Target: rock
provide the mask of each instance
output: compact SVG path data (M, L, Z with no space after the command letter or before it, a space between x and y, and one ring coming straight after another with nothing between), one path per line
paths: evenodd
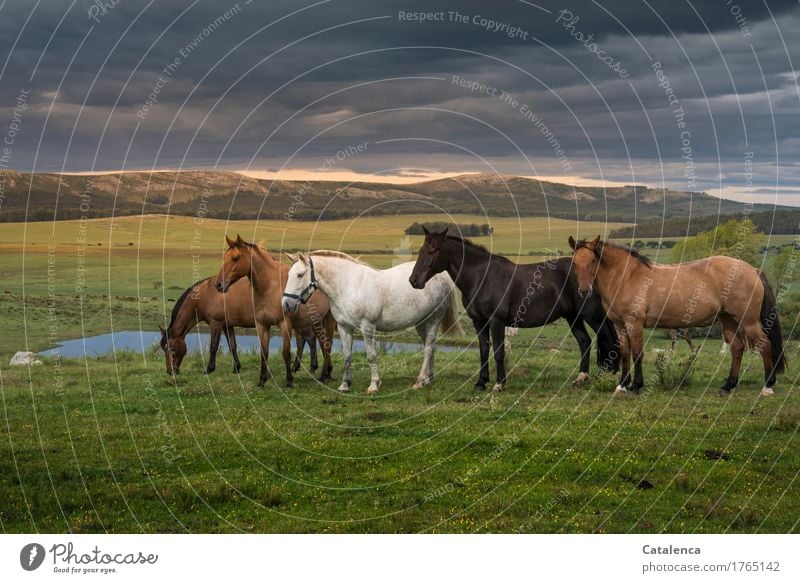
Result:
M9 364L12 366L39 365L43 363L36 358L36 353L27 351L17 351L11 359Z

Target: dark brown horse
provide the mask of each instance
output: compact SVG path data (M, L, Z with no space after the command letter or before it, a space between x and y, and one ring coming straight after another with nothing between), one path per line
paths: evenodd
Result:
M258 386L263 388L268 376L269 335L271 326L279 326L283 340L282 354L286 370L286 388L291 387L293 382L290 339L293 329L312 329L322 348L323 365L320 377L321 383L329 379L332 368L330 355L336 323L330 311L328 297L321 293L315 295L293 315L285 315L281 303L283 291L286 285L289 268L273 258L268 251L258 244L244 242L238 234L235 241L226 236L228 248L224 255L223 264L215 280L215 288L222 293L228 293L236 282L243 278L249 279L252 289L255 323L261 349L261 368Z
M773 292L764 274L744 261L726 256L714 256L704 259L671 265L657 265L634 250L601 241L599 236L592 241L576 241L570 235L569 243L573 251L572 261L581 294L585 295L597 290L610 320L614 323L622 355L622 377L616 392L627 392L630 376L630 358L632 353L635 367L632 390L638 394L644 384L642 366L643 354L643 331L646 326L671 329L710 325L717 317L721 322L725 339L730 346L732 359L729 376L721 390L726 394L737 386L743 353L746 348L756 348L762 355L765 374L765 383L760 395L772 396L777 374L784 372L785 362L780 324Z
M251 288L247 280L243 280L233 285L229 294L222 295L214 288L215 278L207 278L196 283L183 292L173 308L170 322L166 330L159 325L161 333L160 346L165 355L167 374L178 374L183 359L187 352L185 337L195 326L202 322L206 323L210 330L210 353L206 373L209 374L215 370L217 354L222 334L225 335L233 360L235 373L239 372L240 368L234 327L255 328L255 323ZM304 345L309 344L311 357L311 372L318 368L316 349L316 340L313 329L307 328L295 331L297 354L293 368L295 372L300 368Z
M489 380L489 344L492 339L494 356L497 367L495 390L502 390L506 384L505 363L505 330L507 326L518 328L540 327L562 318L566 320L580 348L580 371L574 383L577 387L589 378L591 338L586 330L585 323L595 330L598 340L598 364L608 369L617 370L618 356L615 333L596 298L579 298L576 278L570 271L571 259L567 257L537 263L520 265L492 253L481 246L456 236L449 236L447 229L440 233L430 233L423 227L425 238L409 281L412 287L420 289L436 274L446 271L461 291L464 308L474 324L479 341L481 363L476 389L484 390Z

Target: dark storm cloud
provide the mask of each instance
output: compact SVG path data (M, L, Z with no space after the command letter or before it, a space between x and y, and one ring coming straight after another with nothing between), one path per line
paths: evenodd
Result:
M21 134L14 140L11 167L72 170L221 165L228 167L280 167L292 156L290 165L313 168L319 159L351 142L369 140L374 146L347 167L367 171L406 166L468 171L481 164L464 152L473 151L507 172L561 174L656 182L664 178L671 186L693 188L685 174L693 164L698 189L741 180L745 152L754 151L757 183L774 184L778 165L782 184L800 183L800 170L781 161L796 159L800 142L795 64L800 58L793 36L800 22L795 1L679 0L664 2L603 2L437 1L223 2L120 2L103 10L90 1L31 3L11 0L0 10L0 114L10 119L20 91L30 91ZM453 82L454 76L488 88L477 92ZM414 13L436 13L437 21L409 21ZM684 157L682 131L689 131L690 160ZM679 127L674 106L682 106L684 127ZM671 95L655 71L667 76Z

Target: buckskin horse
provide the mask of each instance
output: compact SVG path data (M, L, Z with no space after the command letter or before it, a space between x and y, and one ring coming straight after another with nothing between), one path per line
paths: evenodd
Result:
M481 361L479 376L474 388L484 391L489 380L489 345L491 336L496 367L496 383L492 390L502 390L506 383L504 339L506 326L522 328L539 327L561 318L566 320L580 348L580 371L573 384L579 386L589 378L591 340L584 323L588 324L596 332L598 340L597 362L603 367L616 372L619 358L616 336L597 299L579 297L577 283L570 271L571 258L567 257L538 263L521 265L491 253L485 248L466 239L448 235L448 229L438 233L430 232L423 226L425 239L408 282L416 289L424 288L430 279L440 273L447 272L461 291L463 306L471 319L478 335Z
M209 326L210 336L210 351L206 374L212 373L216 367L216 358L221 338L224 333L232 356L234 373L238 373L241 367L238 354L234 327L255 328L255 323L251 287L246 279L235 283L228 294L222 295L215 288L215 279L211 277L199 281L185 290L173 307L170 322L166 330L160 326L161 336L159 344L165 355L167 374L178 374L183 360L187 352L185 336L202 321ZM316 371L318 367L316 348L316 338L312 330L307 327L303 330L295 330L297 354L292 368L296 373L300 368L305 343L309 345L311 362L310 371Z
M635 250L602 241L599 236L593 240L576 242L571 235L568 242L573 251L572 261L581 294L589 294L596 289L618 334L622 358L622 376L615 392L626 393L630 382L630 359L633 354L635 369L631 389L638 394L644 385L642 366L644 326L673 329L708 325L718 318L722 324L725 341L729 344L732 357L729 375L721 389L721 394L729 394L738 384L742 357L746 348L756 348L762 355L766 381L760 393L764 397L773 396L777 375L785 371L785 361L781 330L774 294L764 274L744 261L726 256L715 256L673 265L655 264Z
M245 277L249 279L253 292L255 323L260 344L261 366L258 387L264 387L268 374L269 335L272 326L279 326L283 340L282 353L286 371L285 388L293 387L293 370L291 364L291 348L290 341L293 329L312 329L321 346L323 357L323 365L319 380L324 382L330 379L332 367L330 355L336 323L331 313L328 297L319 293L305 306L294 315L285 316L281 304L282 293L285 287L289 270L288 266L272 258L269 252L259 244L246 242L238 235L235 241L226 236L228 247L223 258L223 263L215 279L217 291L227 294L234 283Z

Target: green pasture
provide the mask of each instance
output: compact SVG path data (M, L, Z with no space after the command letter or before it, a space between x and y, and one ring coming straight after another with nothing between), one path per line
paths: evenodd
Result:
M247 240L263 240L266 247L277 256L283 250L328 248L350 252L379 267L414 259L422 237L406 237L403 230L415 221L430 220L425 216L368 217L326 222L268 221L227 221L161 215L76 221L0 224L0 310L7 333L0 338L0 356L20 350L38 350L47 346L51 338L61 340L125 329L156 329L171 312L173 303L191 283L218 272L225 247L224 236L240 234ZM568 235L591 236L615 228L618 224L588 223L542 218L491 218L466 215L453 217L457 223L491 223L496 234L479 240L496 252L507 254L521 261L531 261L566 252Z
M715 390L726 374L728 357L720 357L718 341L705 343L688 386L673 390L657 384L654 349L665 342L659 333L648 344L646 392L639 396L612 396L615 378L601 374L584 388L572 388L578 355L572 338L513 339L508 389L502 393L474 392L478 354L439 353L435 385L419 391L409 390L421 362L418 354L382 355L380 362L385 381L378 396L367 396L368 372L363 354L355 355L353 392L338 395L336 380L322 387L305 371L298 374L293 391L272 383L258 391L256 357L245 356L241 377L229 372L227 357L212 376L204 375L203 355L192 354L177 381L165 375L161 358L124 353L98 359L46 360L43 365L11 369L1 365L0 528L4 532L580 532L797 532L800 527L799 438L800 410L794 372L780 381L773 399L758 398L762 376L759 358L748 354L741 389L724 399ZM796 370L797 344L790 347L790 370ZM689 349L682 345L674 361L686 358ZM335 377L341 376L340 355L335 355Z

